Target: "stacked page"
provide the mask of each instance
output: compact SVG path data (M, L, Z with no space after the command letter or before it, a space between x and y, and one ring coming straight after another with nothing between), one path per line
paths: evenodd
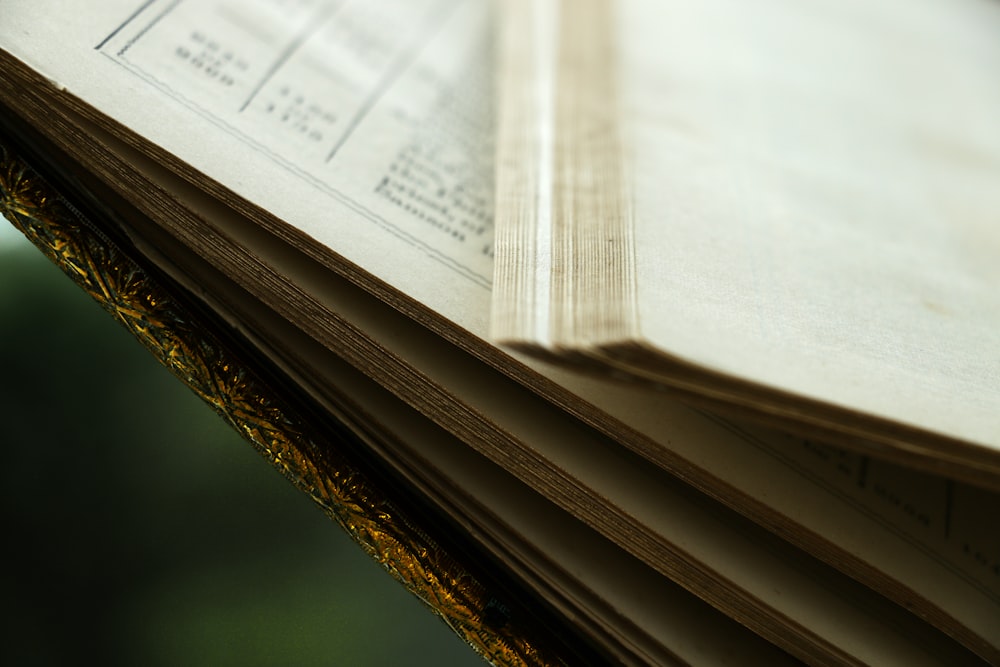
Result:
M598 372L664 388L691 400L855 447L889 448L898 460L960 475L996 476L1000 460L1000 232L995 216L1000 207L1000 88L996 85L1000 48L1000 6L978 1L791 3L777 0L546 2L504 2L511 24L503 47L498 184L498 251L493 332L495 340Z

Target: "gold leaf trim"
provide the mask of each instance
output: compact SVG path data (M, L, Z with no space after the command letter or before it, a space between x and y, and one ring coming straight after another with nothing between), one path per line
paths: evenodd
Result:
M486 660L497 666L566 664L527 638L525 630L508 623L492 623L489 617L496 604L482 584L415 525L404 508L397 505L346 459L337 442L309 428L308 423L241 359L197 321L196 317L130 258L88 224L83 216L0 140L0 213L148 348L150 352L207 403L301 490L309 494L362 548L404 586L423 601Z

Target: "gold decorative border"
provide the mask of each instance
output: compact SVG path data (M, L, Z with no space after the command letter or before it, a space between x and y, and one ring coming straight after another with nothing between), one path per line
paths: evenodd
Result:
M241 359L199 322L198 316L172 296L143 269L93 227L86 218L0 139L0 213L148 348L153 355L204 400L294 484L313 498L368 554L427 605L489 662L498 666L566 664L529 639L530 630L516 626L496 611L498 606L482 584L415 525L408 512L393 501L352 465L329 434L320 433Z

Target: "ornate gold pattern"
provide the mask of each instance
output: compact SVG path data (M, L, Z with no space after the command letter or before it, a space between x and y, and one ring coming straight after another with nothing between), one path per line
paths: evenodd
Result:
M309 428L309 424L238 357L196 321L192 313L154 282L142 268L87 224L82 215L0 141L0 212L70 277L115 317L163 363L237 430L296 486L310 495L372 557L433 610L490 663L503 666L565 664L528 639L525 630L508 623L493 623L491 613L497 607L484 586L423 532L415 529L404 508L394 503L365 476L351 466L330 436Z

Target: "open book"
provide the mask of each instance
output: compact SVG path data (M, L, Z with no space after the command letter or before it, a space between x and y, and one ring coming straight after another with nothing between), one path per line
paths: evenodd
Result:
M612 5L564 2L580 21L563 22L554 4L500 5L511 27L497 60L498 8L484 0L404 0L377 2L113 0L80 15L61 1L5 2L0 32L0 124L4 132L99 205L145 257L223 317L289 378L368 440L376 453L406 472L420 489L614 662L630 664L780 664L798 659L814 664L977 664L1000 661L1000 536L995 529L1000 481L983 410L976 431L939 429L921 409L898 420L855 402L828 410L835 400L786 387L790 418L808 414L814 403L823 419L780 419L781 410L724 409L737 395L727 389L748 381L775 399L771 376L725 383L711 410L684 403L655 385L584 375L492 343L494 217L507 223L516 209L537 221L538 201L563 196L566 172L545 172L556 109L530 96L567 90L565 76L587 77L569 89L595 96L623 86L609 53ZM610 159L609 190L567 190L619 208L592 221L621 223L613 233L639 233L639 182L623 151L598 132L592 160ZM948 24L960 33L965 8L981 28L998 17L994 5L956 3ZM551 60L555 44L579 49L579 38L595 45L595 63ZM838 421L856 413L863 424L890 425L896 440ZM731 136L757 141L756 128L735 117ZM700 60L667 49L655 56L697 68ZM861 448L835 449L813 433L848 439ZM968 404L996 397L994 384L965 397ZM513 144L510 132L535 133L542 141ZM851 15L863 30L886 17ZM572 103L574 110L615 102L606 98ZM928 1L918 27L936 24ZM569 353L589 366L589 349ZM501 151L494 149L498 107ZM532 256L522 266L540 275ZM636 40L636 59L649 48ZM770 424L744 418L770 415Z

